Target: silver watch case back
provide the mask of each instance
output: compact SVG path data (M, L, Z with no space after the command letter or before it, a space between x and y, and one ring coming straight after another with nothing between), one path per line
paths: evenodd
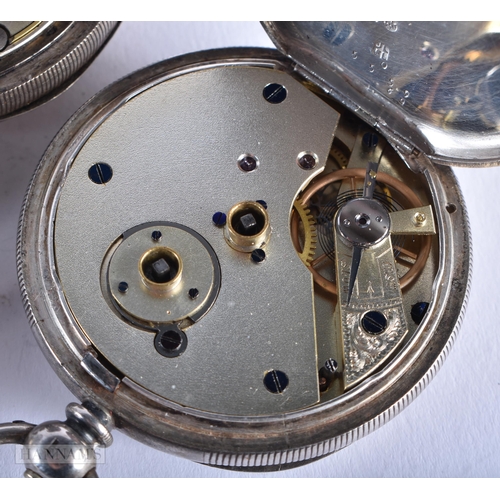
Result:
M443 145L431 141L444 126L463 135L450 110L436 108L437 88L427 100L418 95L418 77L439 79L440 62L433 58L434 70L390 73L393 94L413 92L397 105L373 79L368 90L341 63L327 69L336 85L332 85L319 72L318 52L305 44L307 67L271 49L225 49L192 54L161 62L130 75L97 94L69 120L48 148L28 190L20 221L18 264L22 294L35 336L55 371L78 398L93 401L111 412L118 428L146 444L204 464L234 469L275 470L301 465L337 451L388 421L413 400L432 378L447 355L460 324L468 292L471 254L467 215L456 179L446 163L493 164L493 153L481 142L480 151L466 158L460 149L449 158ZM405 25L344 23L267 23L273 39L282 28L307 41L317 35L334 52L344 44L351 60L386 62L377 72L390 71L389 60L379 56L380 43L388 48L386 38L405 31ZM423 119L404 116L402 128L392 127L406 106ZM357 36L372 32L373 44L356 44ZM351 88L365 88L355 106ZM499 134L492 128L486 133L493 142ZM483 127L492 121L478 112Z

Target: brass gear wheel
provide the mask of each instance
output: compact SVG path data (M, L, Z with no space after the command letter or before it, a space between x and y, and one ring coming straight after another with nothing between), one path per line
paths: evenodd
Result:
M330 152L330 156L338 165L341 169L345 169L347 167L348 161L347 157L345 156L339 148L334 145L333 145L331 150Z
M301 259L306 266L310 266L311 263L314 257L317 243L317 234L314 216L310 213L310 209L305 206L299 198L294 203L294 209L299 216L303 226L304 242L301 251L297 250Z
M292 212L291 225L291 238L298 253L313 275L315 283L325 290L333 295L337 296L337 285L323 276L313 267L311 257L304 261L303 255L309 255L307 246L308 238L307 233L309 224L304 223L304 213L307 221L314 220L306 204L315 193L329 184L335 182L342 181L348 178L364 178L365 170L358 168L351 169L340 169L324 176L306 189L293 205L304 224L304 245L300 250L298 221ZM402 289L413 283L422 270L431 250L431 237L427 235L421 237L422 245L418 254L412 255L414 262L407 273L400 278L400 285ZM377 178L386 186L383 192L390 192L392 188L406 198L408 207L420 207L422 203L414 192L401 181L383 172L379 172ZM315 244L317 241L316 227L314 227Z

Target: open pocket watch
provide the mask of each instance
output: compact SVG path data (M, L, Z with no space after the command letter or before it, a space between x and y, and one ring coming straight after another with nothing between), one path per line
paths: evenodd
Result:
M67 406L68 422L27 428L26 449L41 448L62 434L90 446L110 444L112 426L151 446L203 464L240 471L275 471L304 465L338 451L390 420L418 395L440 367L456 337L468 294L471 256L469 227L463 199L450 165L487 166L498 163L499 41L491 23L385 23L263 23L279 50L250 48L224 49L188 54L147 67L99 92L70 119L49 146L30 184L21 214L17 258L23 302L38 341L54 370L83 404ZM34 459L27 463L28 476L57 475L51 465ZM68 466L69 474L92 475L94 462L80 468Z

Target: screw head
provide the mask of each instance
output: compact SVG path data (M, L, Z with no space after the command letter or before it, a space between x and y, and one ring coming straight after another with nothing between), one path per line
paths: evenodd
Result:
M213 214L212 219L213 224L218 227L223 227L226 223L227 218L225 213L221 212L217 212Z
M251 260L255 263L261 263L265 260L266 256L266 254L264 250L262 249L255 249L257 250L253 250L251 254Z
M305 153L298 156L297 162L300 167L306 170L309 170L313 169L316 165L317 160L315 156L316 155L314 155L310 153Z
M372 149L376 147L378 143L378 135L372 132L368 132L363 135L362 142L363 146L368 149Z
M386 329L388 325L387 319L385 315L379 311L372 310L365 313L361 320L361 326L365 332L374 335L378 335L383 333Z
M121 293L126 293L129 287L128 283L123 281L118 284L118 291Z
M248 155L243 155L245 156L240 157L238 161L238 165L240 169L246 172L250 172L256 169L257 167L257 160L255 157Z
M424 225L426 221L426 217L425 214L418 212L414 214L414 222L415 226L419 227Z
M158 242L160 241L162 237L162 233L160 231L156 230L152 232L151 237L153 241Z
M197 298L199 295L199 290L196 288L190 288L188 292L188 296L193 300Z
M267 390L275 394L281 394L285 390L288 385L289 381L288 376L283 372L279 370L270 370L265 374L263 382Z
M411 309L411 316L413 321L418 325L421 323L429 307L429 303L427 302L419 302L415 304L414 304Z
M324 365L327 371L333 374L334 373L336 372L338 368L338 364L337 361L332 358L328 358L330 359L327 359Z
M164 332L160 332L155 336L154 345L158 353L168 358L172 358L180 356L186 350L188 341L185 333L173 324L170 329Z
M113 175L113 170L108 164L100 162L95 164L91 166L88 172L88 177L89 175L90 180L96 184L105 184L110 181Z
M287 92L286 88L282 85L277 83L270 83L264 87L263 92L263 96L267 102L273 104L277 104L281 103L285 100L287 96Z

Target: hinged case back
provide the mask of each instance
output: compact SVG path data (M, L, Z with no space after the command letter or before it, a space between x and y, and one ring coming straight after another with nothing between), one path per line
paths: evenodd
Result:
M372 125L377 127L405 151L417 150L425 154L437 163L458 166L492 166L500 163L500 22L327 22L264 22L264 27L279 50L293 59L298 66L298 70Z

